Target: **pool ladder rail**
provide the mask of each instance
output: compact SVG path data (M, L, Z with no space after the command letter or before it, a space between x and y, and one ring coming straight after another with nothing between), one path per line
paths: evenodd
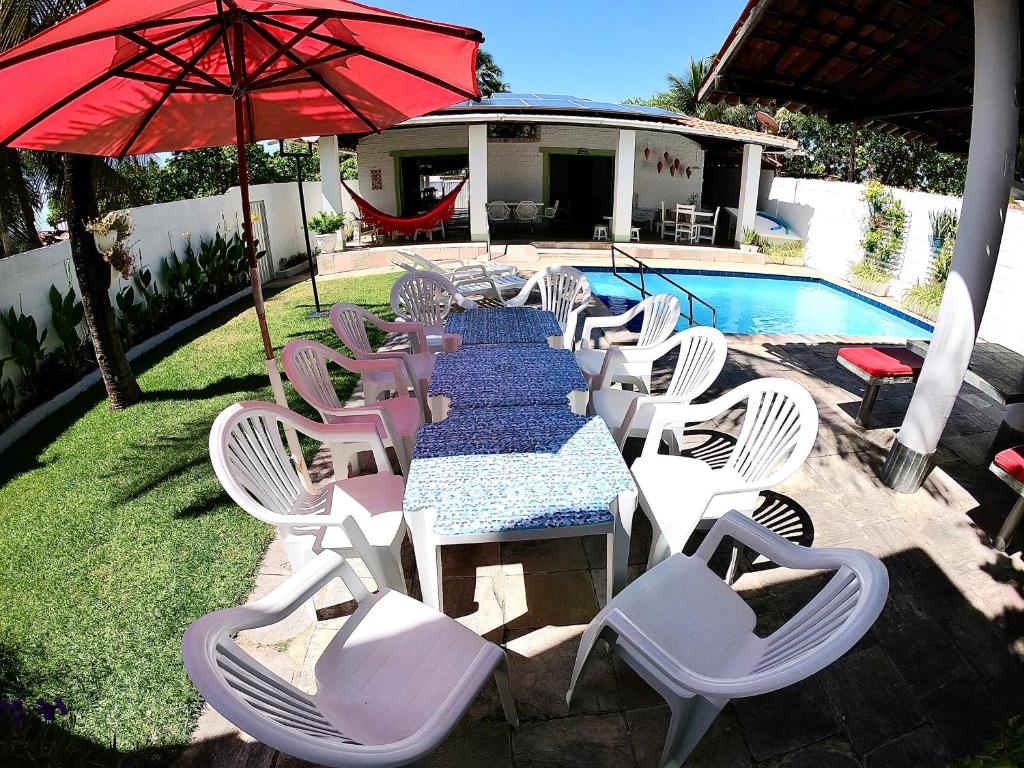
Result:
M638 258L612 244L611 249L611 260L612 274L624 282L640 291L641 300L653 295L645 289L645 274L650 273L660 278L678 290L686 296L688 309L685 317L690 327L701 324L694 319L694 306L695 302L709 310L711 314L711 327L717 327L717 313L715 307L688 290L659 270L651 267ZM621 274L616 259L617 254L628 259L636 264L638 269L639 285Z

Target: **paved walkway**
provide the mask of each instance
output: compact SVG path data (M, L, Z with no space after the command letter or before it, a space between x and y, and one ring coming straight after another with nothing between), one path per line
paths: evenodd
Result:
M1002 722L1020 711L1024 684L1024 568L1019 557L1000 556L988 543L1014 497L986 471L984 449L999 423L999 410L967 387L958 401L941 449L939 466L921 491L908 497L887 490L876 475L910 396L909 388L884 390L875 411L876 428L865 433L852 422L863 385L835 364L836 342L778 338L760 343L731 343L729 360L715 390L728 389L757 376L783 376L804 383L818 402L822 428L812 456L799 474L767 497L755 517L802 544L859 547L882 557L891 574L890 598L879 622L854 650L815 678L776 693L732 702L714 724L686 766L927 768L972 751ZM495 690L488 687L435 757L432 766L620 768L657 765L669 714L660 697L613 656L598 656L581 684L570 712L563 699L580 635L600 604L604 579L604 541L594 538L445 548L444 585L448 613L507 649L522 727L513 733L502 721ZM302 612L265 631L245 633L240 640L258 659L301 687L313 688L311 665L352 606L343 592L320 597L322 621L313 627ZM795 612L822 583L822 576L802 574L754 561L736 584L758 613L761 631L770 631ZM208 709L180 765L300 768L303 763L253 743ZM256 597L286 579L289 569L281 546L274 543L259 573ZM629 576L641 574L651 531L639 511ZM709 425L703 440L726 442L731 419ZM410 551L405 552L412 594L419 595Z

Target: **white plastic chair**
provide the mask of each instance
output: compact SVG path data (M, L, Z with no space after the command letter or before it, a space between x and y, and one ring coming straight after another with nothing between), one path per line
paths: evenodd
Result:
M340 303L332 306L330 313L331 324L337 336L359 360L392 359L402 360L409 379L402 382L395 382L393 376L386 372L368 372L363 375L364 398L367 404L375 402L383 395L396 392L398 388L411 386L419 399L425 418L429 419L427 393L436 358L429 348L424 325L412 322L387 322L357 305ZM410 342L409 349L373 350L366 331L366 322L383 331L408 335ZM456 335L446 334L442 341L446 349L452 350L458 347L460 340Z
M400 381L405 375L402 361L394 359L354 360L329 347L314 341L296 340L285 345L282 356L287 377L300 395L319 412L324 423L360 423L374 426L384 444L394 448L403 476L407 476L418 428L424 423L421 404L408 394L406 387L399 387L395 397L361 406L345 406L340 402L326 364L331 362L346 370L363 375L370 373L385 373ZM333 456L334 466L342 466L351 461L351 456Z
M376 429L367 424L318 424L278 405L255 401L247 401L227 407L215 420L209 438L210 458L217 476L226 493L245 511L266 523L277 526L294 571L303 566L321 550L335 549L344 555L362 557L377 584L405 593L406 588L399 550L407 529L403 517L404 480L394 474ZM339 477L344 468L336 468L336 480L309 493L305 490L279 435L284 425L332 447L350 444L369 445L377 467L377 474L348 478ZM351 534L355 529L367 545L361 547Z
M762 492L786 480L804 463L816 439L819 417L814 399L799 383L782 378L765 378L746 383L707 403L686 405L674 404L656 405L641 455L630 467L638 487L640 505L650 519L654 532L648 566L657 564L673 553L681 552L694 530L704 521L713 521L732 509L751 516ZM738 436L723 466L716 468L698 458L658 453L665 432L670 431L670 451L677 454L679 440L687 425L709 421L730 411L742 402L746 405ZM734 551L729 570L730 581L735 569L738 552Z
M620 658L666 699L672 713L659 765L674 768L682 766L723 707L732 699L763 694L792 685L819 672L851 649L871 627L883 608L889 588L885 566L872 555L853 549L811 549L792 543L738 513L730 512L717 522L692 558L677 553L627 586L591 622L582 638L566 699L570 704L578 679L599 638L607 641ZM755 635L756 613L708 567L708 562L725 536L757 551L781 566L801 570L835 570L835 575L803 608L772 634L762 638ZM881 681L865 680L863 685L877 685Z
M335 552L323 552L265 597L248 604L211 613L196 620L183 635L183 658L187 673L205 700L231 723L260 742L309 763L340 768L389 768L400 765L427 765L430 756L462 718L482 687L494 676L508 722L517 728L518 722L508 682L506 657L502 649L423 603L386 588L370 593L345 559ZM232 637L235 633L278 623L336 577L341 577L359 606L320 654L315 666L316 693L301 691L242 649Z
M540 290L541 309L551 311L555 316L563 331L563 348L572 349L579 316L589 304L592 296L590 283L580 270L569 266L550 266L538 271L527 282L517 296L506 301L506 306L517 307L525 305L535 287Z
M426 271L413 271L399 277L391 288L390 305L397 316L406 321L414 322L422 326L425 331L428 351L440 351L444 349L445 323L454 304L466 310L478 308L476 302L466 298L451 281L435 273Z
M718 377L724 365L728 351L727 342L723 334L713 327L696 326L679 332L657 345L643 349L627 349L612 347L607 352L591 396L592 411L604 420L622 448L628 438L647 436L655 403L687 404L704 393ZM611 388L611 377L618 365L628 362L633 365L651 364L678 347L678 356L673 374L664 393L652 394Z
M717 226L719 217L721 210L721 206L717 206L715 210L714 216L711 224L697 222L695 226L695 234L693 240L696 244L705 240L712 244L715 242L717 234Z
M592 333L597 328L623 328L638 315L643 314L642 325L636 342L633 346L622 345L618 346L620 361L613 365L605 378L608 383L626 384L637 387L644 393L650 393L653 362L650 358L632 362L630 356L633 352L650 348L662 343L675 331L681 312L680 299L670 294L656 294L645 299L623 314L604 317L588 317L584 322L580 349L575 352L576 361L593 388L600 380L608 350L593 348Z

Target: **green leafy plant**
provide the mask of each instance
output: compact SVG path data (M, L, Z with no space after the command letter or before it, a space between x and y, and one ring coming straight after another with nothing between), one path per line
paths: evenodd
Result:
M751 227L744 227L741 234L741 243L745 245L752 245L756 246L759 245L760 240L756 229Z
M133 286L129 285L119 291L115 297L119 330L126 344L132 344L137 336L141 336L146 323L146 316L145 305L136 301L136 294Z
M856 279L867 283L878 284L883 284L888 282L890 278L890 273L873 261L866 259L855 263L850 268L851 276Z
M310 218L308 223L310 228L318 235L323 235L335 233L339 231L345 223L345 218L341 215L326 211L321 211Z
M11 352L0 360L5 369L8 363L14 363L22 373L21 387L27 392L35 394L38 368L43 358L43 344L48 333L45 328L40 335L35 319L30 315L17 313L12 306L6 314L0 312L0 322L6 330L10 338Z
M905 243L905 233L907 222L907 215L902 203L879 180L869 180L862 195L868 206L869 213L867 225L861 243L865 262L871 262L877 267L877 271L885 274L885 280L874 280L870 282L885 282L897 271L900 264ZM851 272L856 278L861 276L851 268Z
M61 344L61 350L69 364L74 367L81 344L79 329L84 319L84 311L82 303L78 301L74 288L70 286L67 295L62 295L55 285L51 285L48 295L50 307L50 325L54 330Z
M944 291L944 285L933 282L909 287L903 297L902 304L905 309L932 320L936 319Z
M955 239L946 239L938 251L935 255L932 266L932 279L936 282L940 283L944 285L947 281L953 258L955 246Z
M769 240L765 240L760 243L761 251L765 254L767 263L774 264L783 264L793 266L802 266L805 262L805 252L806 246L803 241L789 241L777 242Z
M1018 716L1011 719L1007 725L996 738L984 743L982 752L976 755L963 758L949 766L949 768L1016 768L1024 764L1024 717Z
M17 415L16 399L17 397L16 390L12 381L4 375L0 381L0 429L5 428L11 424L15 419Z

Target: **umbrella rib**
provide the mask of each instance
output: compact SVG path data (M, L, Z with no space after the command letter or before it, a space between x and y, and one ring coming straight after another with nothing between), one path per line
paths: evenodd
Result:
M370 51L362 46L355 46L332 36L315 33L310 33L308 37L323 42L339 46L347 46L356 53L394 68L470 99L476 99L479 94L454 85L434 76L399 62L389 57ZM276 19L266 17L262 20L267 24L291 31L298 30L294 26Z
M183 83L187 75L187 70L183 68L175 80L171 80L168 87L160 97L156 103L146 114L133 131L119 152L118 157L122 158L127 155L133 145L138 139L170 97ZM218 41L218 35L215 31L207 42L203 44L198 52L193 58L191 64L193 65L201 59Z
M145 31L150 29L195 22L199 22L192 32L197 31L205 27L210 21L209 15L168 19L158 19L117 28L95 32L46 45L35 49L0 60L0 69L4 69L34 58L40 57L60 50L110 37L123 36L127 33Z
M322 9L309 9L297 8L289 11L256 11L247 13L248 17L269 21L271 16L299 17L317 15L344 20L363 21L388 25L405 27L483 43L483 35L474 29L445 25L427 20L401 16L380 16L368 13Z
M221 89L226 93L230 90L227 85L207 72L195 66L196 58L191 62L185 60L167 50L165 46L160 46L142 36L135 33L129 33L124 36L135 43L148 49L153 53L181 67L188 74L192 74Z
M68 94L34 116L0 141L0 146L7 146L13 141L61 109L111 78L120 76L136 64L142 61L148 56L150 52L139 52L108 72L103 73ZM180 34L166 44L171 45L214 25L216 21L207 19L207 21L195 28Z
M182 91L215 95L226 95L223 87L216 88L210 85L182 79L167 77L132 71L126 71L119 74L120 77L137 81L159 85L172 85Z
M263 78L249 83L250 90L259 90L272 87L279 87L282 79L313 66L325 63L356 54L359 51L346 50L315 57L305 61L302 65L297 64L274 72Z
M218 23L220 27L220 37L223 47L227 67L233 82L234 76L234 67L228 37L227 21L224 12L223 4L222 0L216 0L216 4L218 19Z
M313 69L296 54L291 51L286 51L285 56L295 63L303 66L305 71L309 73L321 87L348 109L374 133L380 133L380 129L357 108L348 98L326 81L322 74ZM271 43L276 39L258 24L250 24L251 28L265 39L269 38Z
M280 59L284 55L287 50L291 50L296 43L303 39L318 26L322 24L325 18L321 16L317 16L314 20L300 30L294 33L292 37L286 41L280 41L276 44L274 53L261 63L255 70L248 74L248 78L251 83L257 80L266 70Z

